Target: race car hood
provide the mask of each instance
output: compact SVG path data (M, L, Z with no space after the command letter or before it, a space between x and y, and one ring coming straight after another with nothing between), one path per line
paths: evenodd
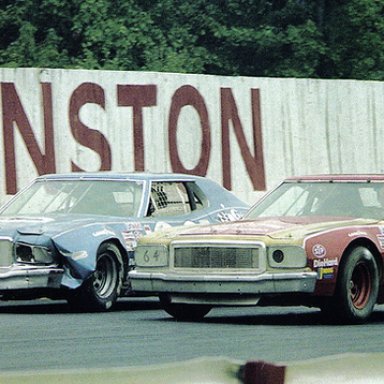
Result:
M100 216L93 218L88 215L84 216L80 215L60 215L50 216L45 216L34 217L30 216L26 217L20 216L8 216L0 217L0 236L6 236L13 237L17 234L26 235L46 235L51 237L57 235L70 229L72 230L78 227L96 222L111 221L111 218L104 218Z
M212 235L217 235L262 236L266 236L277 239L302 238L306 236L326 230L334 229L351 225L364 225L377 222L377 220L365 219L353 219L342 217L328 217L312 216L310 217L285 217L263 218L252 220L244 220L230 223L202 226L189 228L179 233L181 236Z

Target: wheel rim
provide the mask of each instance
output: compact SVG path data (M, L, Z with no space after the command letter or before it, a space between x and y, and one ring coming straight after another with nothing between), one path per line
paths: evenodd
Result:
M93 276L93 287L96 294L101 298L106 298L110 296L114 290L116 284L118 273L116 264L113 256L107 253L103 253L98 259L96 269Z
M371 293L372 288L370 272L366 264L364 263L359 263L355 268L352 274L350 282L350 295L352 303L356 309L363 309L366 305L369 300Z

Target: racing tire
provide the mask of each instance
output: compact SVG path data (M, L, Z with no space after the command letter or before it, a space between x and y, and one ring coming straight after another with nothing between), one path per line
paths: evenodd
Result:
M121 258L119 249L113 243L103 243L100 247L97 254L95 271L91 275L79 288L69 294L67 299L71 307L77 310L84 311L101 312L110 310L116 302L119 295L122 283L123 270L120 262Z
M209 313L213 306L208 305L192 304L187 304L171 303L168 296L160 295L160 304L164 311L174 318L179 321L200 321Z
M339 269L338 277L335 294L328 303L321 308L323 313L327 319L333 322L351 324L360 324L366 322L372 313L377 300L379 289L379 272L376 260L370 251L366 248L362 246L357 246L344 256Z

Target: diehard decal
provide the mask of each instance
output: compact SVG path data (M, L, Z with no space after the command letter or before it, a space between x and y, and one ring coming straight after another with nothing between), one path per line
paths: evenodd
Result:
M330 259L326 258L321 260L313 260L313 267L316 268L330 267L337 266L339 263L338 259L336 256L334 259Z

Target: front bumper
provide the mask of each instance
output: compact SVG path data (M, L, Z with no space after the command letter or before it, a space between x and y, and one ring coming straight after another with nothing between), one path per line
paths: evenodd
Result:
M56 266L42 266L20 265L13 265L9 267L0 267L0 292L7 292L15 290L30 289L42 289L47 288L51 289L60 288L62 278L64 271L63 269Z
M281 273L270 273L266 272L258 275L243 274L239 275L219 274L200 275L190 274L179 274L159 272L145 272L138 270L134 270L129 273L133 291L147 293L170 293L215 294L225 295L242 294L260 295L267 294L290 293L314 293L317 277L317 273L313 271Z

